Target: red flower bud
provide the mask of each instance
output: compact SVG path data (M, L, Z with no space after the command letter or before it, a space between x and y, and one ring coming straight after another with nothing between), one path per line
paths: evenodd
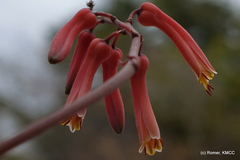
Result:
M111 56L112 50L111 46L108 45L104 40L97 38L90 43L89 49L88 47L88 52L84 61L78 72L74 82L70 93L66 103L65 107L67 107L74 101L91 90L91 87L94 76L99 66L106 60ZM81 110L70 118L61 122L62 125L67 125L69 126L71 131L73 132L77 130L81 129L81 125L87 110L86 108Z
M53 39L50 48L48 56L48 61L53 64L59 63L65 59L70 51L75 38L76 38L79 33L83 30L92 28L96 25L97 21L96 16L92 13L90 9L84 8L77 12L75 16L60 29Z
M68 95L70 92L75 79L78 72L86 56L88 48L91 42L95 37L92 33L91 31L87 30L81 32L78 38L77 44L73 55L71 63L69 69L66 83L65 92Z
M190 66L199 80L199 83L202 83L207 92L207 93L211 95L211 89L214 89L208 84L209 80L213 79L214 75L214 73L216 74L217 73L208 60L202 51L194 40L191 36L183 27L170 17L163 12L161 10L151 3L147 2L146 2L141 5L141 8L138 13L138 20L142 25L147 26L154 26L162 30L174 43L186 61Z
M118 87L117 89L112 92L112 93L104 97L105 106L109 122L112 128L115 132L115 133L120 134L123 130L125 124L125 120L124 107L121 95L119 89ZM123 55L120 49L116 48L118 49L113 49L112 56L108 59L102 64L103 74L103 82L105 82L106 81L117 73L118 65L118 61L122 59Z
M150 155L154 155L156 151L161 152L163 147L163 144L161 139L160 134L159 128L155 117L152 108L149 98L146 83L146 72L148 68L149 63L148 59L143 53L140 57L140 67L136 73L130 79L131 83L133 99L136 124L140 141L141 145L139 152L142 152L144 149L144 152Z

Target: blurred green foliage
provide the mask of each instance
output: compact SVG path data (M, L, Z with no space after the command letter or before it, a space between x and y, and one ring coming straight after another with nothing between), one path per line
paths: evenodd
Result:
M126 114L126 124L125 131L120 135L115 135L108 124L105 114L103 100L89 108L82 130L73 134L65 127L57 126L36 139L40 155L46 160L51 160L55 159L59 160L88 159L109 160L136 159L140 160L155 159L187 160L210 159L239 159L240 145L240 68L240 26L239 15L234 15L225 4L205 1L187 0L154 0L150 2L155 4L163 11L169 15L184 27L190 33L200 46L218 73L210 83L215 89L213 92L213 97L208 96L202 85L198 83L195 76L174 45L160 30L151 27L147 28L140 26L135 18L133 24L136 29L143 35L144 39L142 53L147 55L150 61L150 65L147 76L147 83L149 94L156 117L161 131L161 135L165 146L162 153L157 153L152 157L146 156L138 153L139 143L136 130L129 82L124 83L120 88L125 106ZM103 11L114 15L123 21L126 20L131 11L140 7L142 1L132 0L116 0L109 2L111 8ZM104 38L117 28L101 23L94 32L96 36ZM237 153L233 156L201 156L199 152L208 150L213 151L233 150ZM121 48L126 57L128 52L131 40L128 36L121 36L116 46ZM59 72L66 71L70 61L71 56L67 61L59 65ZM37 155L35 159L39 159Z

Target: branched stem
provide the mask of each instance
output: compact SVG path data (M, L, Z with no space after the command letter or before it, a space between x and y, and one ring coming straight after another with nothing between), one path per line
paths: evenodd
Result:
M117 41L119 37L119 34L116 36L115 37L113 40L112 45L111 45L113 49L114 49ZM122 30L121 29L121 31L122 31Z
M132 24L133 17L135 14L139 14L141 10L142 9L137 9L133 11L132 11L129 16L127 20L127 22L131 23Z
M5 141L0 144L0 155L1 155L20 144L26 141L31 139L57 124L63 119L70 117L78 111L82 109L86 106L89 106L107 95L113 91L132 76L140 66L140 61L138 56L141 44L141 37L138 33L132 26L129 22L123 23L117 19L110 16L108 20L104 18L104 22L117 26L120 29L125 29L130 36L132 37L132 41L128 56L133 58L129 59L126 64L119 72L119 73L114 76L100 86L94 90L87 93L77 100L72 103L69 107L65 107L37 121L26 128L21 132L9 139Z
M122 31L121 29L120 31L116 31L112 33L106 38L103 40L107 43L109 43L109 41L113 38L117 36L117 38Z

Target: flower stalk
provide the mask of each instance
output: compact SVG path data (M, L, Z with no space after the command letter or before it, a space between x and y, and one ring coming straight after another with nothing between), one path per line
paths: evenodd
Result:
M77 75L78 72L81 67L84 60L87 54L88 49L90 44L95 37L91 31L92 30L84 30L86 31L82 31L79 36L78 39L75 51L74 52L70 65L69 70L67 77L65 89L65 94L69 95L70 92L73 84Z
M114 132L118 134L122 133L125 123L125 119L124 106L120 92L119 88L118 88L108 95L104 97L104 101L107 114L109 122ZM111 57L102 64L103 76L103 82L107 81L110 78L117 74L118 65L118 61L122 59L123 55L121 50L118 48L113 48L112 55ZM112 46L114 45L116 44L112 44ZM116 40L117 38L113 39Z

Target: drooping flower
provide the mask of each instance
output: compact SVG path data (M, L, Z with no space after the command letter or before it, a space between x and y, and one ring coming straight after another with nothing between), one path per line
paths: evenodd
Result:
M71 61L67 77L66 85L65 89L65 93L68 95L70 92L75 79L78 72L86 56L89 46L91 42L95 37L91 31L92 30L86 30L81 32L78 38L77 44Z
M161 139L160 134L159 128L155 117L152 108L149 98L147 89L146 84L146 72L148 68L149 63L148 59L143 53L140 57L140 67L136 73L131 77L130 82L131 80L132 96L133 96L134 108L136 124L140 141L141 145L139 152L145 151L144 152L150 155L154 155L156 151L161 152L163 147L163 143Z
M67 107L74 101L91 90L91 87L94 76L99 66L107 59L111 56L112 50L111 46L110 46L103 40L99 38L95 38L90 44L86 57L78 72L73 84L71 91L66 102L65 107ZM67 119L62 121L61 124L65 126L65 125L69 126L70 130L73 132L76 130L80 130L81 128L82 122L85 116L86 112L86 108L79 111L71 117Z
M119 134L123 131L125 123L125 120L124 107L122 99L119 88L118 88L108 95L104 97L104 101L107 114L109 122L111 126L115 133ZM116 48L114 48L112 52L112 56L104 62L103 62L102 66L103 72L103 82L107 81L110 78L116 74L117 74L118 65L118 61L122 59L123 55L120 49Z
M209 80L213 79L215 73L216 74L217 73L208 60L202 51L194 40L191 36L183 27L170 17L163 12L157 7L153 4L148 2L146 2L141 5L140 11L139 9L138 14L138 20L142 25L147 26L154 26L162 30L174 43L186 61L190 66L194 72L200 84L201 83L202 83L208 94L211 95L211 89L213 89L213 87L209 85Z
M84 8L77 12L72 19L65 24L57 33L53 39L50 48L48 55L48 60L51 64L55 64L60 62L64 60L66 58L70 51L73 43L78 34L82 31L86 29L90 29L94 27L97 23L97 21L96 17L92 12L90 9Z

